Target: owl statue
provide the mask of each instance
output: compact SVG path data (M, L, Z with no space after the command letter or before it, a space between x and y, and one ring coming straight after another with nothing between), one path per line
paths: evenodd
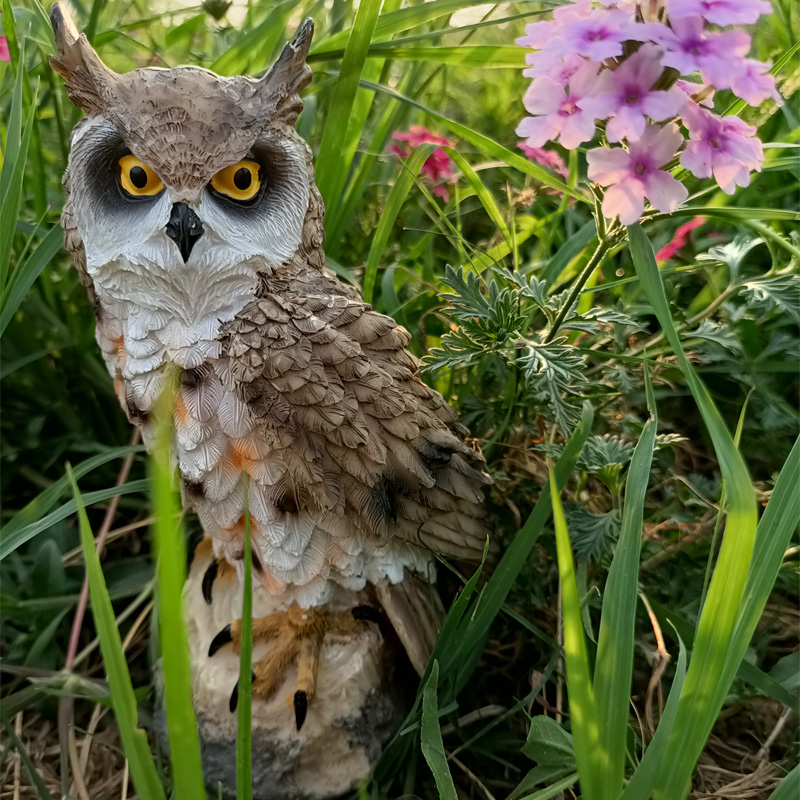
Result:
M185 507L195 510L206 536L194 560L184 592L192 658L193 688L209 785L231 792L244 550L245 495L251 520L254 585L254 772L256 797L325 797L350 789L368 773L397 716L391 689L393 670L405 657L420 675L425 669L443 611L434 583L436 555L463 560L480 559L488 533L483 504L483 459L446 401L418 378L419 361L407 350L411 335L325 270L323 204L314 180L311 150L294 128L302 103L298 94L312 79L306 60L314 25L307 19L263 78L223 77L194 66L138 69L122 75L108 69L57 2L51 14L59 54L51 59L73 102L86 113L73 131L62 220L66 244L97 317L96 336L122 406L148 447L154 439L153 406L173 372L178 374L173 448Z

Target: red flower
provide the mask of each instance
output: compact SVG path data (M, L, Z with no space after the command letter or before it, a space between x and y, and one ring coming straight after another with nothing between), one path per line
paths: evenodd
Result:
M434 184L433 193L449 202L449 194L446 187L443 183L456 183L452 175L452 159L443 149L437 148L426 161L419 172L429 177ZM426 142L443 146L454 147L454 142L434 134L423 126L415 125L410 127L409 132L395 132L391 138L404 143L402 148L395 143L387 147L387 151L404 158L409 157L414 148Z
M689 235L691 231L699 227L705 223L705 217L699 216L678 228L675 233L672 242L659 250L655 257L657 261L662 262L668 261L674 258L681 249L686 246L689 240Z
M0 61L10 62L10 52L7 40L5 36L0 36Z

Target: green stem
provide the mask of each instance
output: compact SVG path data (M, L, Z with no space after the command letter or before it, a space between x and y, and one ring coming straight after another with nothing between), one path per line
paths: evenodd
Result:
M574 283L571 291L566 301L560 310L546 338L545 343L551 342L564 322L567 315L579 296L589 278L594 271L603 261L611 246L611 242L606 238L600 238L596 249L589 261Z

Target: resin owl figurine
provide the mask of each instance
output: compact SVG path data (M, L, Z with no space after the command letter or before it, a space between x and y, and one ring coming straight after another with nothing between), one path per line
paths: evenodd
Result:
M155 435L151 412L171 373L179 374L173 447L185 506L195 511L206 535L185 589L192 649L194 692L203 739L217 744L234 734L239 634L247 483L254 577L254 726L263 725L265 741L286 744L281 766L265 757L262 778L292 783L282 764L312 756L306 744L336 734L335 765L311 764L323 777L335 767L351 771L340 783L345 791L369 769L382 739L372 728L349 767L341 764L357 750L354 723L392 725L386 662L400 658L386 642L398 639L418 673L425 669L443 611L434 585L436 556L479 560L488 535L483 505L484 461L446 401L418 378L418 361L407 349L411 336L325 270L323 204L315 184L311 150L295 130L301 91L312 79L306 60L314 25L307 19L264 78L220 77L200 67L147 68L120 75L108 69L56 2L51 15L59 54L52 59L72 101L86 113L74 131L64 185L68 195L62 218L66 245L97 313L96 336L123 408L149 445ZM325 796L299 779L282 795L273 784L267 796ZM337 793L332 777L325 790Z

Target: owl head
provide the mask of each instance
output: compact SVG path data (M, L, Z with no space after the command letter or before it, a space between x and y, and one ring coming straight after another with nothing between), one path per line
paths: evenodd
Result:
M320 200L314 184L310 150L293 128L302 106L299 93L312 79L306 59L313 32L312 20L303 22L293 43L287 44L276 63L263 78L222 77L200 67L146 68L119 75L108 68L57 2L50 13L59 54L51 59L52 67L65 78L69 98L87 114L73 133L67 180L71 220L84 247L88 277L112 294L125 294L120 273L135 273L141 280L155 284L166 274L191 275L202 283L203 277L235 271L257 273L273 271L290 262L313 232L305 230L307 218L320 219Z

